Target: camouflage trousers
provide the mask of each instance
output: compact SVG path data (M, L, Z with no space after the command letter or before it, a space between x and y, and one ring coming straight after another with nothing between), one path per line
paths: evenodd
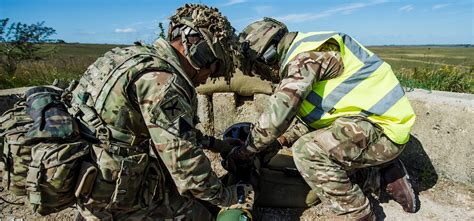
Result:
M157 205L130 212L131 211L111 210L101 207L102 208L80 205L77 206L79 213L75 221L84 220L104 220L108 221L117 220L133 220L174 221L210 221L214 220L217 213L217 211L210 212L210 207L207 207L197 200L182 196L173 188L166 191L163 202Z
M401 152L404 148L404 145L399 145L394 143L384 135L382 129L378 126L370 122L365 117L342 117L337 119L331 126L311 132L299 138L292 147L295 164L305 180L322 201L331 205L331 208L335 215L351 219L363 216L369 213L371 209L369 202L362 190L361 186L369 187L378 185L380 178L377 166L395 159ZM352 181L350 176L354 171L363 172L364 176L363 184L358 184Z

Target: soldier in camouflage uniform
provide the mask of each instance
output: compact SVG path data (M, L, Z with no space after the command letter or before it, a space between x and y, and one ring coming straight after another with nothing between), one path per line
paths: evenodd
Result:
M285 25L273 19L266 18L248 25L240 35L242 58L242 70L250 71L280 83L270 98L270 104L254 126L244 146L234 149L228 157L228 165L253 157L276 140L283 146L292 146L293 156L298 169L315 194L324 202L330 204L336 219L349 220L376 220L364 191L375 190L380 186L408 212L415 212L415 197L404 168L397 157L403 150L415 118L413 111L389 65L384 62L349 36L342 33L326 32L302 33L288 31ZM296 115L296 124L288 129Z
M81 219L92 220L172 220L213 220L212 215L203 204L209 204L225 207L237 204L237 189L242 189L244 193L252 193L252 187L247 185L224 186L212 170L209 161L200 146L204 145L210 148L226 144L216 139L204 137L194 128L196 121L196 93L194 87L204 81L211 74L228 76L233 70L232 58L234 34L229 22L216 9L201 5L187 4L177 10L176 15L170 17L169 42L159 38L152 47L139 45L110 51L89 67L72 93L73 97L71 112L81 121L82 131L87 130L91 133L82 135L99 141L92 146L91 155L88 164L84 162L80 187L76 194L79 198L78 207ZM86 178L91 174L96 174L92 179Z

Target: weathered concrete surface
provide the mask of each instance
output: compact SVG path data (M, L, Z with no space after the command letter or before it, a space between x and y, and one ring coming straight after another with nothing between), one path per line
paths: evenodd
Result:
M225 129L235 121L237 115L236 112L236 95L233 93L216 93L212 95L212 104L214 128L214 135L222 135Z
M211 97L209 96L198 94L197 98L198 100L198 104L197 115L199 116L199 120L200 122L195 126L205 134L207 135L211 135L213 133L214 129L213 122Z
M418 148L415 146L421 144L422 148L431 161L437 173L453 180L467 184L474 187L474 160L471 159L474 157L474 94L467 94L420 90L418 89L407 93L407 95L417 115L415 126L412 133L414 137L410 142L411 145L407 147L406 153L413 151L407 148L413 147ZM412 160L411 164L415 165L420 162L417 157L407 157Z

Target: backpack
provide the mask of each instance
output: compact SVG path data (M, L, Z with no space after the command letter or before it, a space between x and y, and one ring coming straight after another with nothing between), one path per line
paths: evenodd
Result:
M76 199L75 194L76 185L81 164L81 158L89 154L89 142L80 139L78 125L67 110L67 101L64 97L65 92L58 88L51 86L39 86L27 90L24 97L0 118L2 135L4 136L4 147L2 159L5 166L6 178L3 186L20 196L27 195L28 201L34 212L44 215L59 211L74 204Z
M29 129L32 125L33 121L26 112L26 100L23 96L17 103L15 103L13 108L5 112L0 118L0 135L3 139L2 143L1 160L4 165L3 181L2 186L13 193L18 196L23 196L27 195L25 186L26 182L26 177L29 163L31 162L31 148L29 144L30 139L24 138Z

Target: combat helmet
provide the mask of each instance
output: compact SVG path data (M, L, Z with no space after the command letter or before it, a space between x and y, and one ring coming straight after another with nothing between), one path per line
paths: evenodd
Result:
M242 55L251 60L263 62L268 65L274 64L277 60L276 56L277 54L277 48L280 41L288 32L286 25L276 20L271 18L265 17L265 19L254 22L250 24L241 32L239 36L240 50Z
M240 33L239 38L240 52L237 60L239 69L246 75L258 75L263 79L278 83L281 79L279 71L278 51L279 43L289 33L286 25L274 19L265 17L264 19L251 23Z
M218 70L211 77L224 76L226 80L230 79L231 75L234 71L233 55L235 50L235 38L234 30L225 16L220 13L218 9L198 4L185 4L184 6L177 9L176 14L170 17L170 22L168 36L168 40L171 41L181 36L181 38L185 51L186 58L195 69L207 68L218 59Z

